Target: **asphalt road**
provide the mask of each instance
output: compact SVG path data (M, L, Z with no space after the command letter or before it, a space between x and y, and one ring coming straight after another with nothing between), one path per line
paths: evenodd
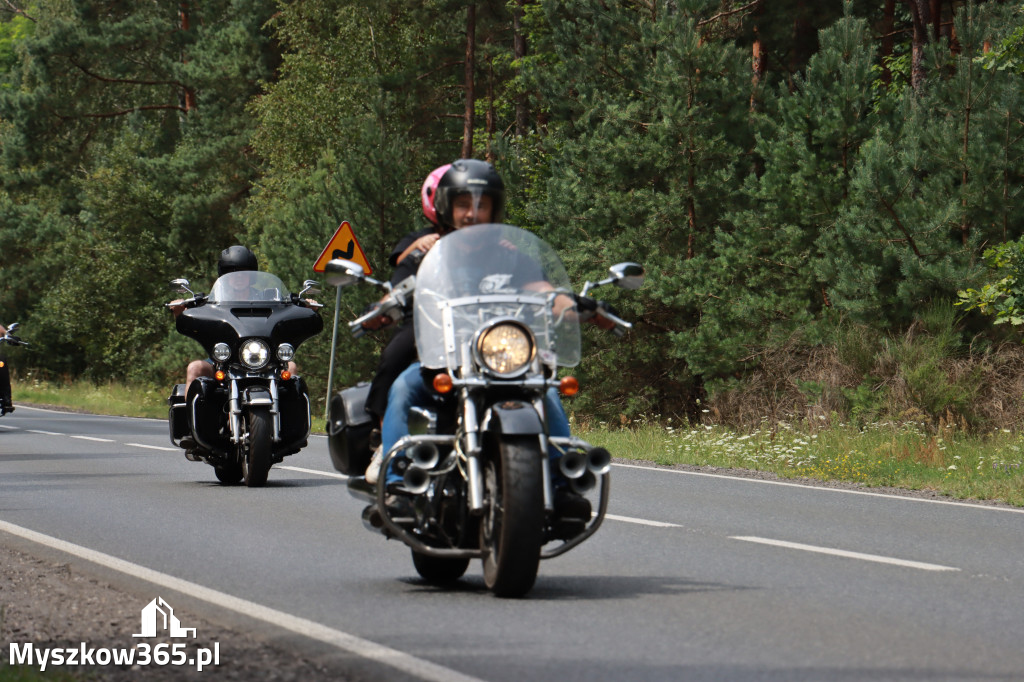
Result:
M188 595L212 611L231 611L325 651L332 649L373 668L380 679L613 681L636 680L1023 680L1024 668L1024 514L1020 510L940 502L625 465L613 466L609 519L592 539L565 555L542 563L537 585L525 599L500 601L485 590L477 561L456 590L437 590L419 581L405 546L365 531L358 517L363 504L346 494L343 477L332 470L324 437L314 437L309 448L273 468L266 489L220 486L206 464L189 462L169 443L165 422L71 414L22 407L0 420L0 536L39 541L97 562L105 572L126 572Z

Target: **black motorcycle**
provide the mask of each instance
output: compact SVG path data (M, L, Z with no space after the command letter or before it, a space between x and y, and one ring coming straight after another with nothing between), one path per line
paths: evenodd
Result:
M596 284L587 283L580 295L575 294L555 250L531 233L509 225L481 225L458 230L440 240L424 257L417 275L392 288L363 275L361 266L341 259L327 263L327 282L338 287L361 281L382 286L390 292L379 308L349 325L357 337L369 315L392 314L412 301L417 349L425 384L433 387L433 404L409 411L409 434L383 454L382 472L392 463L403 473L403 489L413 498L405 513L389 507L383 474L377 486L368 484L362 474L369 459L369 420L362 409L367 391L365 384L339 392L329 403L329 449L335 467L349 476L350 494L369 503L362 516L370 529L401 540L411 548L414 567L427 582L442 584L461 578L472 558L482 558L485 585L498 596L517 597L534 585L540 561L560 555L592 536L604 519L608 501L611 453L575 437L550 436L544 396L553 387L572 395L578 387L573 377L558 377L557 368L575 366L581 360L580 321L599 314L620 335L632 327L585 293ZM599 283L635 289L643 283L643 268L634 262L613 266L610 277ZM596 514L589 499L573 513L559 505L571 490L577 500L596 495Z
M177 384L168 400L171 442L184 449L187 459L211 464L219 481L230 484L243 480L248 487L264 486L271 466L306 446L311 426L311 406L307 387L303 379L287 370L299 344L323 330L323 322L316 309L321 306L305 301L303 295L315 295L317 282L307 280L300 294L290 293L277 276L261 271L238 271L218 277L209 294L194 293L185 279L172 280L172 287L190 298L180 303L186 307L177 318L176 331L201 343L214 369L214 377L199 377L188 386Z
M0 416L16 411L12 399L12 393L8 363L5 353L0 353ZM19 323L13 323L7 327L6 335L0 336L0 346L8 345L13 346L28 346L29 344L13 334L19 327Z

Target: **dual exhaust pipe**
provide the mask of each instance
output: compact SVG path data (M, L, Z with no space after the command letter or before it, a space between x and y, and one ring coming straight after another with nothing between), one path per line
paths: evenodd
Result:
M570 486L574 492L582 494L591 490L597 485L598 476L602 476L610 470L611 460L610 452L602 447L595 447L586 452L576 449L567 450L557 461L561 472L569 481Z
M576 492L582 494L596 487L598 478L610 471L611 453L603 447L595 447L586 452L576 449L569 449L558 459L558 465L561 472L569 481L570 487ZM430 482L430 470L438 465L440 458L439 448L433 443L420 442L407 449L406 456L408 463L403 474L403 485L411 494L422 494L428 490Z

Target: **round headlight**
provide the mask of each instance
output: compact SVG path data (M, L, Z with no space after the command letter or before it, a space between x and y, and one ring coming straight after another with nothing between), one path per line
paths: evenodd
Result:
M293 346L287 343L282 343L277 350L277 358L282 362L288 362L292 360L296 351Z
M213 352L212 356L215 361L220 362L226 362L231 356L231 350L227 343L217 343L213 348Z
M266 343L258 339L249 339L242 344L239 353L240 360L246 366L252 369L260 369L266 365L270 356L269 348Z
M534 345L532 334L518 323L499 323L481 333L478 339L477 346L480 358L486 368L498 374L507 375L516 373L525 368L534 357Z

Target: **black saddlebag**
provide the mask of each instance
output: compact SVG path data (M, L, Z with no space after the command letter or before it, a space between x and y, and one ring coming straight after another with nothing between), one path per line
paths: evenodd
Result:
M191 441L191 432L188 421L185 384L176 384L168 400L169 408L168 417L171 442L177 446L182 446L182 441L187 435Z
M369 383L361 382L355 386L339 391L332 396L329 404L327 428L330 456L334 467L343 474L353 476L362 476L372 456L371 437L374 426L372 416L365 411L365 406L370 387Z

